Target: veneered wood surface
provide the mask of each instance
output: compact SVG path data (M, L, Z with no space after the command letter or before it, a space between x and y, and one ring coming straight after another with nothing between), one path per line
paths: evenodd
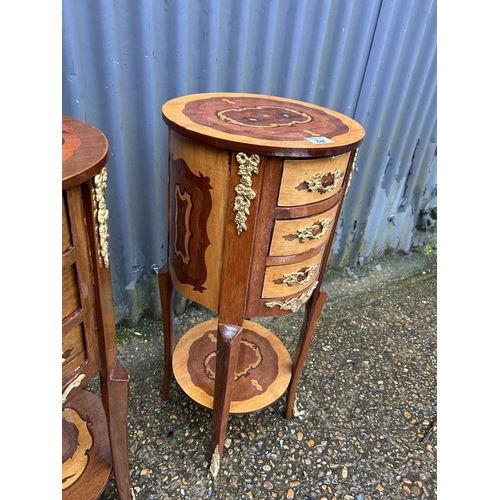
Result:
M326 181L330 172L337 170L345 172L349 156L348 152L346 154L336 157L325 158L309 160L284 160L283 172L278 201L278 206L300 206L325 200L332 197L341 189L343 178L338 181L335 188L329 191L319 189L312 191L309 189L305 181L311 179L318 174L323 175Z
M106 417L101 399L97 396L84 390L78 390L74 397L62 407L62 500L85 500L98 498L107 483L112 467L111 455Z
M78 284L76 274L76 268L75 264L71 264L67 267L63 267L62 272L62 277L63 289L65 293L62 297L62 317L65 318L71 314L80 306L80 302L78 290Z
M259 215L259 206L261 197L263 173L266 167L263 159L259 158L258 172L251 175L251 188L256 196L250 202L247 211L245 224L247 228L238 235L235 210L236 186L241 184L243 180L239 173L239 168L236 154L233 154L232 163L228 210L226 218L226 227L224 247L224 262L222 268L222 276L219 313L220 323L241 326L242 327L250 278L250 272L253 256L255 229L260 222Z
M324 212L309 217L286 220L276 220L275 223L270 247L269 256L279 256L303 253L326 243L332 231L336 214L339 206L337 205ZM317 232L323 235L316 238L299 238L299 229L305 229L309 227L314 227L313 235ZM327 229L324 221L329 219L333 221Z
M174 338L175 328L173 310L174 306L173 301L174 292L173 285L169 269L169 262L163 266L158 275L158 280L162 313L164 340L164 376L162 396L165 401L168 397L171 383L172 369L172 359L174 347Z
M210 453L213 461L216 452L221 458L233 395L233 388L236 382L236 373L239 362L240 352L240 346L244 347L242 340L243 326L222 324L219 320L216 332L207 332L198 344L196 349L192 346L187 364L188 370L196 384L201 381L206 380L206 375L211 375L211 379L214 383L213 402L212 434L211 438ZM216 352L211 351L205 358L203 365L203 373L201 377L196 367L199 366L198 357L200 343L208 346L208 350L213 349L213 342L211 338L215 333Z
M106 163L108 152L108 141L101 131L87 123L72 117L66 116L62 116L62 189L65 190L82 183L99 172Z
M69 250L72 245L71 231L69 224L68 213L64 193L62 196L62 252Z
M106 483L112 463L118 493L121 500L131 500L128 452L127 414L129 377L116 358L116 334L110 269L104 263L100 255L103 250L99 236L100 230L108 231L98 223L94 175L102 171L107 157L107 140L101 132L86 123L63 116L63 141L62 245L62 304L63 392L70 387L71 382L84 375L79 387L74 388L67 394L66 411L63 415L63 443L66 430L66 445L71 441L72 445L63 449L63 462L67 459L72 471L63 471L63 479L75 473L75 466L79 471L78 459L85 460L84 467L78 480L63 490L63 499L95 499L100 495ZM81 390L83 386L99 372L102 399ZM83 439L84 452L79 454L75 444L79 438ZM107 443L105 461L99 443ZM78 425L67 420L71 417L77 419Z
M364 136L364 130L362 126L347 116L320 106L282 97L240 93L205 93L188 95L176 98L165 103L162 108L164 119L169 127L184 135L220 148L253 153L286 157L324 157L344 153L360 144ZM307 139L325 137L329 142L315 144Z
M86 228L81 190L78 185L63 192L63 210L62 227L63 241L72 241L71 245L65 248L62 257L62 347L63 354L62 375L63 390L77 375L77 371L83 372L86 376L81 385L82 387L97 373L99 356L97 344L97 334L94 310L94 290L89 259L90 252Z
M101 376L101 388L104 408L108 418L108 427L114 475L117 488L120 500L132 500L128 450L128 435L127 418L129 394L129 375L117 359L110 367L105 378Z
M274 225L276 204L281 180L282 164L282 159L274 157L266 157L266 167L262 173L263 196L259 205L259 223L255 229L255 238L250 276L247 302L245 313L245 318L260 317L258 313L261 301L263 279L268 259L269 246ZM274 265L286 264L293 263L287 261L287 257L282 257L286 262L274 262ZM264 315L276 315L269 309L267 309ZM283 311L276 314L277 315L289 314L288 312ZM296 260L303 260L303 255Z
M129 375L117 359L113 293L110 267L105 266L99 255L100 242L97 238L100 229L96 214L98 209L94 184L91 179L81 185L89 243L92 250L89 254L92 266L95 299L94 306L98 339L100 384L103 405L108 423L108 427L114 474L118 493L121 500L132 500L130 485L127 422Z
M224 235L226 224L230 170L230 153L192 140L172 132L170 140L170 148L171 162L180 159L184 160L194 179L208 178L209 189L196 188L194 193L188 193L186 189L171 184L169 196L173 202L172 197L184 197L189 204L194 197L203 210L209 210L205 207L210 206L209 213L204 214L206 218L206 227L196 226L187 213L188 220L178 220L175 203L170 203L170 248L171 254L170 259L173 269L172 275L175 286L182 295L205 306L214 312L218 312L220 290L221 268L218 264L223 258ZM196 243L200 230L205 232L209 243L205 250L204 261L190 266L189 273L196 277L190 282L183 278L181 267L184 255L187 263L192 264L192 257L189 253L189 245L182 255L176 248L176 240L179 227L184 227L187 237L199 248ZM203 266L206 270L206 277L199 278ZM174 182L175 173L172 173L170 183Z
M243 325L243 330L239 357L236 369L237 379L234 383L230 413L237 414L249 413L266 407L275 401L285 392L291 377L291 359L289 353L279 339L271 332L259 324L246 320ZM208 408L213 408L213 401L218 321L214 319L197 325L186 333L177 343L173 358L173 372L178 384L194 401ZM259 347L259 355L255 355L255 346Z
M320 286L352 164L353 152L362 142L364 131L361 125L342 114L311 104L278 97L250 94L214 93L183 96L165 103L162 109L165 122L169 125L170 150L175 151L178 136L183 136L186 146L181 155L171 156L169 196L177 196L177 206L169 203L170 237L174 234L175 245L169 244L172 277L176 288L187 297L209 307L220 316L212 321L209 332L205 324L196 326L181 338L173 354L173 371L179 384L192 399L213 410L211 455L221 459L229 413L247 413L263 408L277 399L285 389L273 390L275 370L289 354L279 340L269 332L269 350L284 350L277 358L270 352L266 353L265 378L243 377L254 382L254 386L241 387L242 365L253 365L244 354L253 340L248 335L249 318L261 316L281 316L304 305L312 292L294 368L293 383L290 387L287 414L292 410L298 379L324 299ZM186 195L181 186L198 186L200 192L212 193L207 189L204 154L188 159L189 151L200 148L199 144L208 145L229 156L231 170L227 189L220 193L227 198L226 211L220 210L218 222L210 221L213 200L211 196ZM165 382L170 380L169 356L172 345L172 315L171 292L166 273L159 282L163 295L162 305L165 327ZM218 244L207 236L210 224L219 228L217 234L222 246L218 247L218 260L208 260L209 246ZM238 170L237 156L259 155L258 172L254 172L255 163ZM247 227L235 228L236 199ZM212 269L221 277L218 288L207 278ZM286 286L284 276L298 272L297 282ZM257 400L247 394L259 386L263 394ZM182 259L184 268L175 263L175 254ZM304 237L299 233L308 229L311 234ZM191 243L196 254L186 251ZM245 175L245 168L252 170L252 176ZM252 373L257 375L256 366L251 366ZM330 221L321 231L326 219Z
M317 253L314 257L304 260L299 263L279 266L270 266L266 268L262 293L262 298L276 298L283 297L300 292L314 282L317 278L323 253ZM298 274L298 278L289 284L283 279L295 273Z
M88 359L84 332L82 323L78 322L75 326L64 333L62 340L62 350L63 364L62 368L63 386L65 385L76 376L77 370L85 365ZM94 374L90 373L84 382L87 383ZM93 364L94 369L97 369L97 365Z
M324 287L322 286L315 289L310 299L306 305L306 311L304 315L300 336L294 356L292 375L287 395L286 418L291 418L293 414L293 409L296 397L296 391L301 371L305 362L315 328L319 319L321 311L327 298L327 293Z

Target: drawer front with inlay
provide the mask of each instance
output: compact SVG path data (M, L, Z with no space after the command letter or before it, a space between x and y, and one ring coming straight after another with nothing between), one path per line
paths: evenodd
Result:
M305 160L285 160L283 164L283 171L278 200L278 206L300 206L306 204L318 202L330 198L340 191L342 186L350 154L347 153L339 156L326 158Z
M317 279L323 255L323 252L322 252L313 257L298 263L276 266L269 266L266 268L262 293L262 298L271 298L282 297L300 292L306 288Z
M335 206L321 213L309 217L286 220L276 220L273 231L270 247L269 256L285 256L303 253L307 251L318 247L327 242L333 227L338 209L338 205Z

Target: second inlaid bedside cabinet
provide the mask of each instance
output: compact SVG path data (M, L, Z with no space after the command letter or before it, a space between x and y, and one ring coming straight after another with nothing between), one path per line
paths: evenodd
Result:
M165 340L164 400L168 397L172 371L181 388L196 402L213 410L211 469L216 476L221 458L229 415L255 412L272 404L287 391L286 418L292 417L298 382L316 324L327 295L321 284L343 200L349 184L357 150L364 137L363 127L347 116L313 104L267 95L232 93L209 93L184 96L168 101L161 110L169 131L169 225L168 262L159 273ZM196 325L179 340L174 352L173 295L174 286L184 297L210 308L219 318ZM293 360L277 336L250 318L286 315L298 311L304 305L306 309Z

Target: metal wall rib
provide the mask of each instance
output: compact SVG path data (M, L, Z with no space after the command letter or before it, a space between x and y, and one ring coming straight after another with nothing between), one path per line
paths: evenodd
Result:
M63 43L62 94L63 113L84 120L101 129L110 143L106 197L110 215L109 226L116 319L135 323L143 314L159 315L159 307L155 266L162 267L166 258L166 201L167 129L161 117L161 107L168 99L190 93L219 91L252 92L290 97L329 107L353 117L366 128L366 138L359 151L356 168L342 214L330 260L331 266L357 265L389 251L409 251L412 246L423 244L432 234L417 229L419 219L430 206L436 206L437 137L436 128L436 0L202 0L120 0L97 2L63 1Z

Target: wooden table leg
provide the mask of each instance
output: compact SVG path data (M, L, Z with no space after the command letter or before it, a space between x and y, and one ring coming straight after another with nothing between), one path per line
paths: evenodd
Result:
M103 403L108 419L108 425L114 474L117 488L119 494L120 500L132 500L129 470L128 439L127 418L128 408L129 376L121 364L117 360L113 365L107 380L104 386L106 388L103 392Z
M314 291L312 296L306 305L306 310L299 340L295 353L292 370L292 377L288 389L286 408L286 419L293 417L293 409L295 402L297 385L309 349L313 334L319 318L322 309L328 295L324 287L322 286Z
M163 391L162 396L165 401L168 397L171 382L172 372L172 360L174 344L173 301L173 285L169 269L168 262L159 272L158 276L159 284L160 297L162 312L164 336L164 372Z
M234 379L239 355L240 345L243 327L239 326L223 324L219 323L218 327L217 342L217 351L215 381L212 431L211 454L211 465L210 469L213 476L217 475L222 454L229 415Z

